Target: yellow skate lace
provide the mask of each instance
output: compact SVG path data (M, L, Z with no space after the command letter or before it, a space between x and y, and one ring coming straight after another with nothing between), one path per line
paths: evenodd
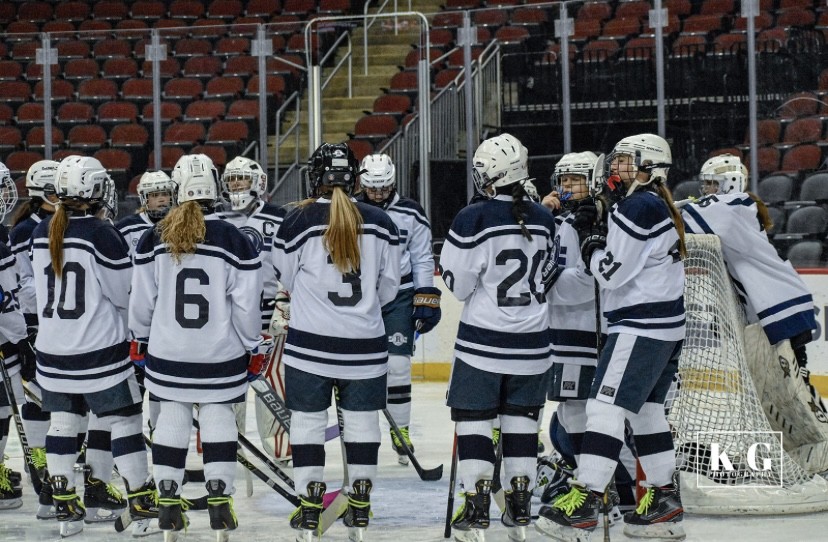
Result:
M231 516L235 523L238 524L238 521L234 510L232 497L228 496L220 496L218 497L208 497L207 501L209 505L214 505L229 504Z
M453 523L463 516L464 515L465 507L465 497L471 494L463 493L460 495L463 497L463 501L457 510L454 514L451 521Z
M7 467L0 462L0 489L7 492L11 492L12 490L11 484L9 479L9 475L12 470Z
M572 487L569 492L560 497L553 503L553 507L564 511L567 516L571 516L577 508L581 506L586 501L586 493L578 487Z
M648 490L641 499L635 511L637 515L642 515L646 513L652 503L654 496L654 489L651 487L646 489Z
M407 427L401 427L400 429L400 433L401 433L406 444L409 448L413 445L412 444L409 433L409 427L405 426Z
M63 495L53 494L52 498L56 501L63 501L69 503L72 501L76 501L69 506L74 506L85 511L85 507L82 501L74 491L71 493Z
M157 491L153 488L147 488L136 492L127 494L127 499L130 500L134 498L139 497L146 495L150 495L152 497L152 501L155 506L158 506L159 502L159 496Z
M498 445L501 435L501 429L499 428L493 428L492 431L492 438L493 444L495 447Z
M36 448L31 448L31 457L32 465L38 470L43 470L47 465L47 461L45 448L40 447Z
M123 501L123 496L119 490L118 490L114 484L108 483L106 486L106 490L109 495L115 499L119 501Z

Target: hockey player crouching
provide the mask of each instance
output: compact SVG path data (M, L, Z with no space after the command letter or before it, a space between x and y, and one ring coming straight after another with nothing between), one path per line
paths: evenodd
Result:
M447 401L456 429L459 480L465 489L464 500L451 522L456 540L465 541L480 540L490 523L489 511L492 495L495 455L491 436L494 419L499 416L502 430L503 468L509 485L505 492L505 509L501 520L515 540L522 539L531 520L531 494L536 468L537 446L537 420L547 392L546 376L550 365L549 313L542 290L540 266L552 250L555 227L554 217L549 211L531 200L524 187L529 178L527 149L511 134L503 134L481 142L473 158L473 178L483 200L465 207L454 219L441 254L441 272L446 285L464 306L458 330Z
M646 477L642 485L647 488L635 511L624 515L626 536L684 539L683 510L677 489L673 485L675 451L663 404L677 367L685 332L683 242L683 224L665 184L671 161L670 146L658 135L644 134L621 139L607 160L611 173L604 183L607 196L617 201L606 214L600 205L578 207L573 224L579 234L582 258L601 288L602 311L607 318L608 338L599 357L595 376L586 405L586 425L576 479L570 480L570 492L540 510L536 529L556 540L586 539L597 526L603 497L615 472L624 441L625 417L632 428L639 460Z
M389 350L387 407L409 448L413 453L414 447L410 439L409 427L411 418L411 357L414 352L415 330L422 334L430 332L440 321L440 290L434 287L434 259L432 253L430 224L423 209L416 201L402 197L396 191L396 170L391 158L384 154L371 154L362 160L360 180L363 191L361 201L380 208L391 216L401 233L401 288L393 302L382 308ZM392 446L401 464L408 465L408 458L393 430L391 434Z

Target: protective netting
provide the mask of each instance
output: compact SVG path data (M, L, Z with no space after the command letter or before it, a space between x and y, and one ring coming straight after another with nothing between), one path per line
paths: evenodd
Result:
M745 318L723 260L719 238L713 235L687 235L687 245L685 302L687 322L687 334L679 366L679 386L669 410L669 421L673 429L678 468L681 474L681 492L685 508L689 512L714 514L755 513L760 514L789 513L828 509L828 486L824 479L807 474L783 449L781 435L773 432L756 393L745 358Z

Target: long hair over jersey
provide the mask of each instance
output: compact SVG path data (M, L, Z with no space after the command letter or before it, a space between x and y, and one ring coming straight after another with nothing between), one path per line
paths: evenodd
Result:
M191 200L171 209L167 215L156 225L161 241L166 244L167 250L176 264L180 263L183 256L187 254L194 254L198 243L204 242L206 235L206 225L203 211L198 201Z
M685 240L685 232L684 223L679 212L674 203L670 190L659 180L652 184L654 192L666 203L679 237L679 252L683 260L687 255Z
M343 274L358 272L360 268L361 256L359 242L359 237L362 231L363 219L357 207L342 187L333 185L328 193L331 201L327 227L323 236L323 242L326 249L329 253L334 266ZM297 207L304 207L316 201L316 198L309 198L299 203Z
M49 225L49 246L52 268L56 277L61 277L64 260L64 254L63 249L65 233L68 226L70 213L85 211L89 206L88 202L84 202L69 200L65 200L56 205L54 214Z

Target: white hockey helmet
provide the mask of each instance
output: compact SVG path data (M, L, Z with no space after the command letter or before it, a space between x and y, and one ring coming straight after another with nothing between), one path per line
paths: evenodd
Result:
M507 133L505 133L486 140L479 145L473 157L473 178L477 189L480 193L488 196L486 189L490 187L498 188L529 179L528 168L528 152L518 139Z
M709 159L702 165L699 177L702 182L701 193L706 195L705 184L709 182L714 183L717 187L717 193L724 194L744 192L748 171L737 156L730 154L722 154Z
M100 161L95 158L75 155L70 155L61 160L56 171L57 194L60 199L74 199L93 202L100 201L104 197L105 184L110 177Z
M563 190L560 179L564 176L580 176L584 177L584 186L583 195L581 199L589 195L590 182L593 175L598 158L592 151L584 151L584 152L570 153L566 154L556 163L552 178L552 184L556 186L562 203L566 208L567 204L573 204L578 200L573 200L571 191L568 196Z
M267 176L260 164L253 160L239 155L228 163L221 178L222 190L229 201L233 210L244 210L254 202L264 197L267 192ZM249 181L248 187L240 190L231 190L231 181Z
M27 172L25 184L30 197L38 197L45 200L48 196L57 194L56 179L56 175L59 162L52 160L41 160L34 163Z
M383 154L368 154L363 160L360 167L361 172L360 177L360 181L363 188L379 189L393 186L396 182L395 175L395 167L389 155Z
M216 201L219 197L219 184L217 171L211 159L205 154L182 155L174 167L171 178L177 187L177 204L195 200L205 200Z
M18 200L18 196L16 184L11 177L9 169L4 163L0 162L0 204L2 204L2 215L0 215L0 223L7 213L11 212Z
M649 179L644 182L636 180L632 182L627 191L623 193L623 186L619 187L609 186L610 191L621 197L632 194L640 186L645 186L654 181L666 182L669 169L672 164L672 157L669 145L664 139L657 135L646 133L624 138L617 143L612 152L607 158L607 165L611 164L618 155L630 155L637 170L649 173Z
M176 189L175 185L169 176L164 171L147 171L142 176L139 181L137 188L140 204L144 208L147 215L153 218L162 218L166 215L173 203L176 193ZM168 192L170 199L169 205L163 208L151 210L148 207L148 199L149 195L161 192Z

